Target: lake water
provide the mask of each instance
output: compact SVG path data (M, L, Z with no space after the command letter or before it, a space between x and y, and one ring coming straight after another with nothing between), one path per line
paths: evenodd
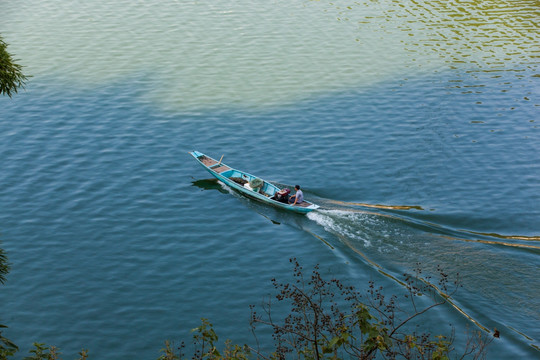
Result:
M449 324L456 326L458 346L467 330L498 328L502 336L490 345L489 359L540 357L540 116L538 4L534 1L462 2L363 1L338 4L325 1L110 1L21 0L0 3L0 33L31 79L21 94L0 100L0 240L13 268L0 292L0 323L10 326L3 334L21 346L20 359L35 340L61 347L65 358L74 358L81 347L88 348L93 359L155 359L165 339L187 340L202 316L212 320L220 337L250 343L248 304L257 304L271 292L270 278L292 279L289 258L296 257L307 268L320 263L323 274L339 277L363 290L372 279L392 293L404 293L400 280L420 262L428 275L439 265L452 274L459 272L463 286L447 305L435 309L424 318L426 328L435 333L449 333ZM223 154L225 163L285 186L302 185L306 197L322 207L306 216L290 214L244 199L215 181L186 152L196 150L218 158Z

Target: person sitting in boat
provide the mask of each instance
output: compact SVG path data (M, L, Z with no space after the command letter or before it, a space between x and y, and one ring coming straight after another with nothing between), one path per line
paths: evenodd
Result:
M295 185L295 187L296 193L289 198L289 204L294 205L299 204L303 202L303 193L301 190L299 185Z

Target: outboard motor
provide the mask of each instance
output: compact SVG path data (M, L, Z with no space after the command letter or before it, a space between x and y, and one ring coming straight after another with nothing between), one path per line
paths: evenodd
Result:
M288 201L290 193L290 189L286 188L284 188L277 192L273 197L274 200L284 203L288 203Z

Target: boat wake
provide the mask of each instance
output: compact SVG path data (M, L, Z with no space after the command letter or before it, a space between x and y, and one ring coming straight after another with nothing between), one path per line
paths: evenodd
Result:
M362 204L338 202L330 200L318 199L318 203L325 207L306 215L308 219L320 226L329 236L321 236L331 244L337 241L353 252L376 271L404 287L402 273L411 272L419 263L425 275L436 277L438 266L451 274L459 274L463 280L464 290L460 290L454 297L448 297L440 291L439 294L448 300L449 304L469 321L481 329L488 332L494 328L506 328L521 337L535 349L534 336L524 334L531 331L511 325L514 319L508 318L509 310L516 311L517 306L522 314L538 319L538 314L532 309L540 307L540 301L530 294L530 284L518 275L537 273L538 257L540 250L540 236L505 235L457 229L424 220L418 213L412 215L404 214L404 209L416 211L420 207L390 206L366 206ZM514 303L516 298L525 298L531 301L526 305ZM503 286L499 280L501 272L507 274Z
M361 236L364 229L348 225L351 221L357 224L361 222L375 224L379 220L386 219L385 226L389 223L398 222L407 227L411 227L451 241L459 241L473 243L480 243L501 246L528 249L535 251L540 249L540 236L510 235L504 235L493 232L483 232L465 229L457 229L430 221L424 220L421 213L424 209L417 205L385 205L348 202L320 198L316 201L321 204L322 209L308 217L331 231L343 232L344 236L354 234L353 238ZM381 234L386 235L388 231L383 228ZM413 211L413 214L405 214L405 211Z

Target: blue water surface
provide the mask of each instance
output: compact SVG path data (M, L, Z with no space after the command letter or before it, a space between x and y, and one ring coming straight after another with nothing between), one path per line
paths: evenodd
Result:
M186 340L201 317L210 318L221 336L241 343L250 341L248 305L257 304L272 291L270 278L292 279L289 257L297 257L307 269L319 263L324 274L339 277L363 289L373 279L395 294L405 291L401 285L380 271L399 277L421 262L429 273L439 264L450 272L460 272L464 286L453 299L467 316L446 304L426 317L425 325L435 333L447 332L449 322L465 333L465 328L500 330L501 338L492 343L489 358L538 357L540 308L539 298L540 138L538 126L538 79L533 72L520 75L449 71L324 94L279 108L224 108L205 111L165 111L144 99L149 87L144 76L125 79L106 86L83 88L49 79L30 81L26 91L12 99L0 98L0 240L10 260L12 270L0 293L1 321L9 326L4 334L21 346L21 358L34 340L59 346L66 358L72 358L84 346L95 359L156 358L165 339ZM215 181L188 155L194 149L218 158L224 153L224 163L286 186L302 184L306 198L321 204L322 210L309 216L289 214L243 199Z

